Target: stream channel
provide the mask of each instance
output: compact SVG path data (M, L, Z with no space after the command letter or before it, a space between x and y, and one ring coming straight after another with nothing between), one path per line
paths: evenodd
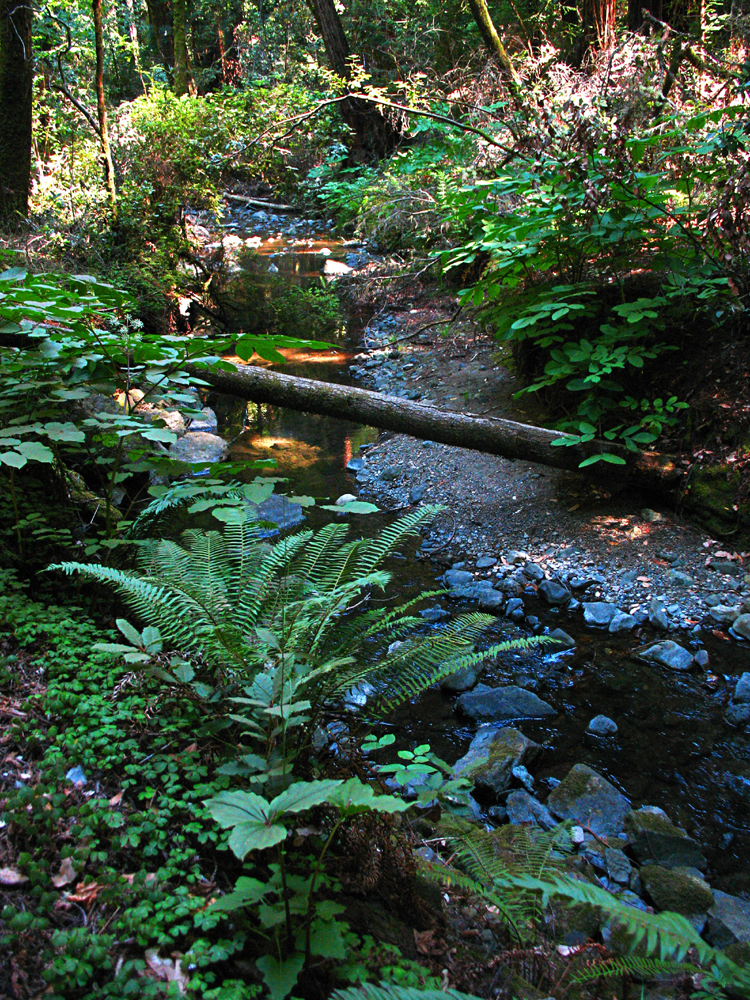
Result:
M586 627L579 613L547 608L535 595L527 596L527 613L540 617L544 631L561 627L577 640L574 649L549 655L538 651L508 653L486 669L480 679L486 684L520 683L533 689L558 710L556 718L509 723L545 747L542 763L534 769L535 794L544 800L550 778L562 778L573 764L586 763L613 782L630 799L634 808L646 803L659 806L703 846L709 862L708 878L714 887L733 894L750 893L750 826L750 745L742 730L726 725L722 698L706 684L704 672L675 673L638 660L631 651L637 645L664 637L645 625L637 638ZM278 466L270 474L288 478L288 489L332 504L341 494L358 492L356 480L345 468L361 447L377 440L377 430L329 418L213 395L207 401L217 412L220 432L230 443L230 460L241 461L274 458ZM297 224L249 212L236 214L230 232L252 240L258 266L306 288L337 268L328 261L356 263L363 251L305 223ZM463 755L477 729L454 712L455 699L435 687L382 722L354 718L352 725L363 732L395 732L399 749L426 743L449 764ZM348 368L360 347L367 316L348 315L333 351L290 354L284 372L352 385ZM441 567L415 558L416 542L386 566L393 575L391 595L406 601L421 590L438 590ZM718 639L705 627L700 635L715 674L738 676L750 669L750 644ZM371 533L398 514L385 512L367 516L348 515L354 532ZM501 617L488 635L488 643L530 634L530 629ZM599 737L586 733L588 721L600 712L616 720L619 728L615 735ZM315 507L305 510L307 527L320 527L331 515ZM440 600L453 614L477 609L466 602ZM740 774L739 790L728 790L726 774ZM689 636L676 635L686 646Z

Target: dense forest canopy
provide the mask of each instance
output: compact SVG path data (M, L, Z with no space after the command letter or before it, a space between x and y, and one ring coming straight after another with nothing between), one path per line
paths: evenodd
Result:
M382 370L418 335L489 340L544 427L440 413L403 387L379 426L516 457L601 476L579 482L647 485L698 516L729 549L699 555L726 590L712 595L710 630L720 643L750 639L750 577L744 573L750 487L750 5L740 0L220 0L54 0L45 4L0 0L0 704L5 769L0 777L0 997L406 1000L518 999L611 997L750 998L750 918L744 897L711 892L699 843L658 809L637 809L597 771L578 763L541 804L529 768L546 749L505 723L556 715L515 659L555 654L558 681L575 638L525 613L523 602L543 597L551 624L601 579L589 566L554 577L519 547L470 569L444 558L455 528L426 545L442 507L422 502L425 486L366 532L356 519L378 508L351 495L275 497L274 461L226 461L227 439L270 403L356 419L378 410L371 392L341 388L315 410L316 381L281 400L293 380L245 366L325 353L340 327L342 298L368 316L431 301L439 319L392 331L361 367ZM639 617L599 599L586 606L586 624L635 635L626 669L703 670L691 691L734 729L692 757L749 756L750 671L719 704L732 673L709 663L698 621L684 614L682 644L647 631L679 627L658 594ZM444 700L474 686L487 663L509 656L502 686L475 688L480 701L511 695L517 706L455 766L421 743L396 750L392 710L426 692ZM481 610L452 615L421 592L400 607L396 570L421 532L420 556L450 568L439 597L478 600ZM335 237L343 258L321 264L318 285L289 282L261 243L293 239L325 258ZM750 779L743 763L727 787L746 811ZM696 582L659 549L676 587ZM290 531L278 508L306 519L314 526ZM209 395L212 386L241 400L238 409ZM502 631L512 620L528 630L511 641ZM347 468L363 468L346 437ZM607 644L596 672L616 656ZM188 438L207 451L180 451Z

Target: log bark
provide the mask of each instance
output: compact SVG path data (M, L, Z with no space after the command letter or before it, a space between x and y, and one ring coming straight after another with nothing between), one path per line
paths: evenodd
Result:
M331 416L421 438L496 455L513 460L517 459L575 471L583 459L606 450L627 459L625 467L599 461L586 469L594 474L621 475L645 487L663 491L677 485L684 474L672 458L655 453L639 452L631 455L622 448L600 441L569 447L553 446L553 441L560 438L559 432L506 419L481 417L444 411L439 408L375 392L272 372L255 365L235 366L235 371L221 370L196 364L187 364L186 370L220 392L256 402L282 406L295 410Z

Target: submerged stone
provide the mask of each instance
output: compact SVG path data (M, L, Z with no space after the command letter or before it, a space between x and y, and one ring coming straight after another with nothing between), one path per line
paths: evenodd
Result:
M683 671L690 670L694 663L693 655L673 640L663 640L647 648L640 656L643 660L661 665L676 671Z

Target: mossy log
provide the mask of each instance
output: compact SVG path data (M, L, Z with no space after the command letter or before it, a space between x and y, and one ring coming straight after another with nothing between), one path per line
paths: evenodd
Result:
M624 448L600 441L566 447L553 446L553 442L561 437L559 432L506 419L482 417L445 411L436 407L366 390L272 372L255 365L237 365L233 371L213 369L193 364L185 366L191 374L201 378L218 391L255 402L281 406L300 411L326 415L424 439L496 455L512 460L522 460L575 471L584 459L606 451L624 458L626 465L620 466L605 462L598 462L588 467L588 472L622 477L648 488L663 490L677 486L684 472L672 457L648 452L627 453Z

